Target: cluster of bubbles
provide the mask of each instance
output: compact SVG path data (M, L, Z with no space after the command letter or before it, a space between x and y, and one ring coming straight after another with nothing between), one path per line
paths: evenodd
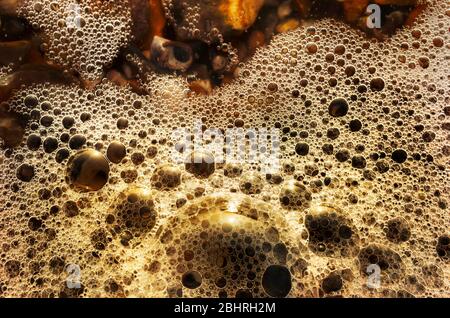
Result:
M222 32L226 31L223 14L219 12L221 4L220 1L211 2L207 1L191 1L163 0L162 3L166 16L174 27L176 34L179 39L188 39L186 40L196 39L208 42L223 42L223 36ZM233 5L228 3L224 2L227 5Z
M104 67L111 64L119 51L130 40L131 26L131 15L129 7L126 2L118 0L110 1L99 1L95 0L83 1L64 0L60 1L44 1L24 0L18 8L19 15L27 19L34 28L42 31L44 42L41 47L50 61L57 65L77 71L84 80L96 80L102 75Z
M334 20L317 21L311 26L276 36L270 46L260 49L252 60L240 67L238 80L206 96L188 95L185 81L168 76L150 76L144 80L151 94L143 96L105 81L91 91L74 86L38 85L21 89L7 102L10 109L29 118L23 143L13 149L2 149L0 159L0 251L0 295L5 296L52 297L134 296L158 297L272 297L371 296L375 297L448 296L450 288L449 185L450 131L447 62L449 12L440 0L430 4L414 27L403 29L385 43L377 42ZM188 128L195 137L198 120L203 128L277 128L280 134L279 149L280 169L266 174L259 165L245 162L220 162L208 151L184 147L170 137L176 128ZM81 50L97 66L111 59L97 50ZM371 264L380 269L380 287L368 285ZM119 45L104 39L106 32L88 35L91 44ZM173 161L175 153L190 159L183 163ZM57 11L44 17L52 20Z

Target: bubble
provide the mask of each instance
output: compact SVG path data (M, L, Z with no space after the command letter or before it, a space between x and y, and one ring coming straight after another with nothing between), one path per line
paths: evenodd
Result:
M313 54L315 54L316 53L318 49L316 44L314 43L307 43L306 45L306 49L308 53Z
M385 86L384 80L381 78L373 78L370 82L370 87L372 91L374 91L378 92L383 90Z
M400 218L396 218L389 220L387 223L386 235L389 240L396 243L404 242L408 241L411 235L411 232L408 224L404 219Z
M362 156L353 156L352 159L352 167L359 169L362 169L366 167L366 161L364 157Z
M109 209L109 214L107 218L107 223L111 225L116 233L122 235L121 243L127 245L132 238L150 232L156 224L158 215L157 207L157 203L149 189L141 186L130 186L118 195L114 202ZM126 234L128 230L131 235Z
M169 165L164 165L157 168L153 174L151 180L153 187L157 189L169 189L174 188L180 185L181 181L181 174L180 170L176 167Z
M207 178L215 172L215 166L214 159L213 155L208 153L202 152L192 152L186 159L185 167L188 172L194 175L199 178Z
M349 109L349 108L348 104L346 100L342 98L340 98L333 100L330 104L328 110L329 114L334 117L342 117L346 115Z
M295 147L295 151L298 155L305 156L308 154L309 150L309 145L306 143L297 143Z
M339 257L337 256L347 257L355 255L358 251L359 237L354 226L349 219L344 216L343 212L333 207L327 205L323 205L316 208L306 215L305 220L305 226L309 234L309 248L314 252L320 255L326 255L330 257Z
M362 124L360 120L356 119L352 120L351 120L349 124L350 131L355 132L357 132L361 130L362 126Z
M350 154L348 150L344 149L337 151L335 156L338 162L345 162L350 159Z
M327 143L322 146L322 150L324 153L324 154L328 155L332 155L334 150L334 148L332 144L329 144ZM346 160L342 160L344 161L348 160L348 157Z
M336 273L332 273L329 275L324 279L323 279L321 287L325 293L330 293L339 291L343 287L343 283L342 279L340 275Z
M21 264L19 261L15 260L8 260L4 265L4 269L8 277L11 278L17 277L20 273L21 268Z
M279 265L272 265L265 269L262 279L262 285L265 291L269 296L274 297L282 298L287 296L292 288L291 275L289 271L286 267Z
M109 160L113 163L117 164L119 163L125 158L126 154L126 150L125 146L121 143L116 141L111 143L108 147L107 152L107 156Z
M332 127L334 128L329 128L326 133L327 137L332 140L334 140L338 138L340 134L340 130L337 128Z
M42 143L42 139L38 136L34 134L33 134L29 136L27 140L27 146L29 150L35 151L39 149Z
M263 180L260 174L252 173L248 174L246 174L241 178L240 183L240 189L243 193L248 194L257 194L261 192L263 187Z
M72 117L64 117L62 121L63 127L67 129L69 129L74 126L75 122L74 118Z
M171 275L164 275L170 285L178 280L188 289L183 291L183 295L204 295L209 292L215 295L226 293L238 297L251 295L255 297L265 295L262 286L264 270L268 267L283 259L287 262L292 251L284 242L285 235L284 228L279 230L275 227L268 228L270 223L266 224L267 212L272 211L270 206L263 203L250 200L247 196L234 194L208 196L194 201L182 209L178 217L170 218L168 224L159 236L159 241L162 245L153 252L158 254L160 250L169 251L168 258L180 256L180 263L176 264L164 263L163 268L171 267L180 274L175 277ZM285 281L279 287L283 290L277 290L277 286L273 285L269 269L268 284L271 294L282 296L291 280L289 272L289 282ZM271 238L274 247L273 252L262 247L268 244L265 233L272 233ZM197 264L194 269L189 268L189 264ZM287 293L292 288L288 287Z
M334 50L334 53L338 55L342 55L344 54L346 50L345 46L340 44L341 45L337 45Z
M447 235L443 235L438 238L438 242L436 246L436 249L438 256L442 258L447 260L449 259L450 251L450 237Z
M61 257L57 256L53 256L49 261L49 267L52 274L56 275L61 274L64 270L65 266L65 262Z
M64 204L62 209L67 217L73 217L78 215L79 213L80 212L76 202L72 201L66 201Z
M392 250L386 247L375 244L370 244L360 250L358 257L360 263L360 267L361 273L368 276L367 269L370 264L374 264L379 266L382 275L381 280L387 282L394 282L399 280L403 276L404 272L404 266L401 258L399 254Z
M60 149L59 149L56 154L55 157L56 162L61 163L66 159L69 158L70 154L69 150L64 148Z
M426 142L431 142L435 139L436 135L434 132L430 131L425 131L422 135L422 139Z
M131 155L131 160L133 164L137 166L142 164L145 160L145 156L141 153L140 152L136 152Z
M253 298L253 296L251 292L252 291L241 289L240 289L236 292L235 297L238 298Z
M37 96L33 95L29 95L25 97L23 103L24 101L25 106L29 108L33 108L37 106L39 102L39 100Z
M224 167L224 175L230 178L233 178L238 177L242 174L243 170L242 166L238 164L231 163L227 163Z
M119 118L117 121L117 128L122 130L127 128L129 123L127 119L125 118Z
M63 283L60 291L58 295L61 298L80 298L85 290L85 288L83 284L80 284L80 286L75 285L75 288L69 288L67 285L67 283Z
M48 137L44 140L43 145L44 151L47 153L51 153L55 151L58 147L58 141L56 138L50 137Z
M91 242L93 246L96 250L103 250L105 249L107 244L109 243L106 231L102 229L98 229L93 232L92 232L90 236Z
M108 162L104 156L98 151L92 149L88 149L79 152L70 159L67 165L67 178L69 183L76 189L80 191L98 191L107 183L110 169Z
M28 228L29 226L30 230L35 231L39 229L42 225L42 220L39 219L35 217L31 217L28 221Z
M71 137L69 141L69 147L72 149L78 149L82 148L82 146L86 143L86 139L83 135L79 135L79 134Z
M35 11L33 1L22 1L19 17L41 31L33 36L43 41L37 53L58 68L35 63L35 54L0 70L0 144L1 197L0 232L3 241L0 262L6 280L0 281L0 293L5 297L407 297L440 297L446 294L448 250L448 137L450 112L446 82L446 27L443 21L444 3L430 2L411 27L357 31L365 24L341 22L340 14L332 19L317 19L317 4L313 4L311 15L285 5L265 4L248 33L225 32L220 24L207 33L208 24L201 23L203 2L179 7L177 1L163 0L162 16L172 27L160 30L169 45L172 60L164 65L189 65L189 70L172 73L156 64L146 37L149 23L136 16L145 14L148 7L122 1L105 3L90 1L79 3L82 17L74 20L81 28L65 20L67 0L55 2L44 0ZM400 6L382 14L390 28L417 13L413 6ZM81 288L68 288L65 280L74 264L81 268ZM373 263L381 268L381 289L367 288ZM272 36L297 18L308 25ZM292 10L277 26L270 17L278 18L277 7ZM7 28L16 17L1 19ZM179 11L187 19L180 21L174 14ZM232 157L242 151L243 157Z
M184 273L182 277L182 284L187 288L191 289L195 289L199 287L202 283L202 278L201 276L198 272L194 271L190 271L185 273Z
M16 173L16 177L20 180L24 182L30 182L33 178L35 175L35 171L34 166L33 166L29 164L23 164L19 166Z
M279 199L283 207L286 207L298 209L304 209L308 208L312 199L312 195L310 191L303 185L296 181L287 181L283 186L280 192Z
M283 177L279 174L266 174L266 179L269 184L280 184L284 181Z

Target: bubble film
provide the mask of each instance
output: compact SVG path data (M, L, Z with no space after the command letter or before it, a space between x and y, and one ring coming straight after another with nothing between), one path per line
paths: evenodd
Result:
M17 87L1 102L0 203L0 297L450 297L450 219L449 214L450 122L448 58L450 8L442 1L429 1L412 26L403 26L383 42L340 20L332 18L317 19L273 36L272 41L234 69L235 79L204 94L194 93L189 75L156 72L130 52L126 57L141 73L134 81L140 85L139 91L131 84L121 86L102 74L133 38L130 6L124 1L23 1L16 12L42 33L42 48L51 63L77 73L81 81L98 81L92 88L75 82L35 82ZM273 172L250 160L222 161L223 148L237 147L218 132L244 131L244 149L253 148L250 130L275 129L278 133L276 159L280 166ZM193 40L206 35L209 42L220 41L254 22L251 13L242 20L224 21L208 32L195 29L203 23L201 0L187 10L177 38ZM173 26L181 23L171 11L180 1L163 1L163 11ZM13 66L2 68L0 80L15 75ZM83 19L68 15L67 10L81 10ZM203 148L194 147L190 140L202 143Z

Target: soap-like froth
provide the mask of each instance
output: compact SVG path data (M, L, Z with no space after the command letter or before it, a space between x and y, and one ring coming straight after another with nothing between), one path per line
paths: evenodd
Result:
M151 95L141 96L105 81L91 91L72 86L38 85L21 89L8 102L10 109L29 118L22 143L17 148L0 150L0 237L2 241L0 257L0 294L7 297L178 296L220 297L261 296L287 297L332 295L355 296L448 296L449 268L449 118L447 81L448 11L440 1L435 1L424 11L414 27L402 29L388 41L377 42L335 20L321 20L308 27L277 35L269 46L260 49L251 60L239 68L239 77L232 83L214 91L211 96L188 96L186 82L169 76L151 76L144 81ZM172 139L175 128L187 128L194 137L198 129L275 128L279 133L279 170L266 175L260 165L246 161L236 163L204 162L189 165L174 159L192 156L183 139ZM79 64L76 53L48 46L55 61L67 61L78 70L89 70L90 62L98 72L125 39L122 20L118 17L109 34L103 30L93 37L108 45L105 56L81 49L88 61ZM72 159L84 151L101 154L102 178L90 181L86 171L82 179L66 179ZM381 269L381 287L377 289L367 287L370 263ZM69 288L66 279L73 280L72 268L79 268L80 288ZM49 26L54 18L52 13L41 22ZM73 183L82 185L94 191L79 191ZM116 39L112 42L105 41L105 33ZM414 30L422 30L420 38L412 35Z

